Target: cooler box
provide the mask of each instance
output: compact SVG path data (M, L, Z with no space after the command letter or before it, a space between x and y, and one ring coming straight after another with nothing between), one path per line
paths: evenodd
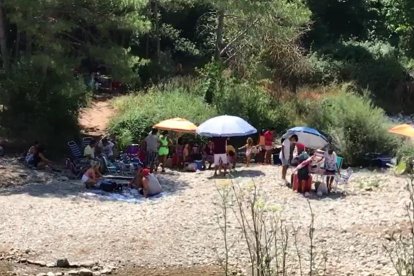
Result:
M194 161L196 165L196 169L198 170L202 170L203 166L203 164L202 160L196 160Z

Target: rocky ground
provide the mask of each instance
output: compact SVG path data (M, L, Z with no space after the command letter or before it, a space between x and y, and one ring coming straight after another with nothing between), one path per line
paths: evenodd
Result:
M0 169L2 177L0 181L0 275L37 275L59 275L64 272L68 275L98 275L111 272L116 275L222 275L217 263L218 257L223 255L223 240L217 221L219 210L217 206L218 198L216 186L227 180L211 178L212 172L189 173L169 172L158 176L166 192L162 197L151 199L139 199L131 203L90 195L79 182L61 176L35 171L28 171L12 160L3 160ZM318 252L326 252L328 257L327 264L328 275L395 275L390 261L383 249L391 232L407 225L404 206L408 198L405 188L407 179L394 177L390 172L374 172L363 170L354 173L345 193L338 193L329 197L320 198L315 196L309 198L315 217L315 239ZM300 246L305 246L310 216L307 200L302 195L294 193L279 182L279 166L254 166L250 168L239 167L233 175L238 183L253 180L266 196L267 200L281 207L283 216L287 223L302 227ZM232 244L231 261L244 271L247 254L235 216L229 216L229 230ZM56 261L68 259L70 268L56 267Z

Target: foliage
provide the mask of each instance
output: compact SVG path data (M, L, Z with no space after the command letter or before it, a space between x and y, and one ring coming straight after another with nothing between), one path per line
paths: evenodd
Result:
M3 105L3 109L0 115L1 124L6 130L6 136L11 137L19 137L19 142L31 143L36 140L46 143L49 149L56 150L61 145L61 141L67 140L77 135L77 118L79 107L84 104L86 99L85 88L79 80L74 79L67 75L69 71L61 70L64 64L56 64L49 66L44 77L39 76L39 71L44 69L36 63L30 60L24 60L12 67L9 73L2 76L0 84L1 93L0 100ZM63 78L68 81L62 82Z
M218 209L218 222L223 235L225 255L220 261L224 269L225 275L232 275L228 269L229 263L233 261L231 257L233 255L232 238L241 236L245 245L245 251L249 257L249 275L258 276L297 275L327 275L326 267L328 255L316 246L315 226L314 222L315 216L309 201L310 219L309 226L301 229L283 218L283 207L272 203L261 188L251 181L243 183L232 181L217 185L219 199L217 203ZM233 213L238 225L236 232L232 232L227 221ZM241 243L240 238L236 243ZM306 234L306 238L301 236Z
M414 203L414 180L412 174L407 184L406 188L408 192L408 199L405 204L406 218L407 222L407 226L400 230L394 230L386 237L389 242L385 243L383 247L387 255L391 261L395 271L398 276L410 275L414 274Z
M400 100L398 94L389 93L395 90L399 83L407 77L407 73L398 56L397 50L389 44L377 41L373 42L362 42L350 41L329 45L313 54L311 58L314 69L315 82L321 83L354 81L357 86L361 89L367 89L372 92L375 101L384 105L390 101L394 102ZM391 109L393 106L385 106Z
M213 62L206 65L200 72L203 81L202 86L206 102L209 102L216 107L219 114L223 114L239 116L245 119L259 129L264 128L274 127L278 130L284 130L290 126L292 121L289 118L290 115L288 105L280 103L268 93L262 86L257 83L238 79L232 76L230 71L222 71L222 64ZM213 99L211 95L214 95Z
M118 115L113 120L110 127L111 132L122 137L133 138L133 141L138 141L146 136L153 125L163 120L176 117L181 117L190 120L196 124L200 124L207 119L216 115L215 109L205 104L202 97L198 97L194 95L190 95L185 88L177 88L173 86L164 85L152 87L146 95L135 95L125 96L116 100L114 104L117 109ZM122 139L125 144L132 142L127 139Z
M387 132L388 125L387 120L383 110L374 106L368 97L360 96L349 91L346 87L342 87L335 95L329 95L319 102L314 102L308 105L308 113L305 115L307 124L330 134L334 144L338 147L339 154L343 155L348 163L354 165L360 165L364 163L365 154L370 153L393 153L397 148L396 139Z

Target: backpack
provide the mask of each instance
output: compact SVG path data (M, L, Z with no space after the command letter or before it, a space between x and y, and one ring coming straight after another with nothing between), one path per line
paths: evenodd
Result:
M104 179L100 184L99 188L104 191L107 192L118 192L122 191L122 185L116 183L116 182L110 180Z

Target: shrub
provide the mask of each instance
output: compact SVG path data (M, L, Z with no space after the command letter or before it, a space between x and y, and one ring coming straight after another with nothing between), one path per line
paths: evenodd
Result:
M397 148L396 139L387 132L389 124L383 110L373 105L370 99L355 94L342 87L337 94L327 96L326 98L319 102L315 102L311 105L307 115L307 123L312 126L330 134L333 141L337 146L339 153L343 155L349 164L360 165L364 163L366 153L394 153Z
M278 130L284 130L291 125L291 121L289 117L288 106L287 104L282 104L273 99L263 88L255 84L245 82L241 82L231 78L225 80L222 90L219 93L221 94L216 93L214 104L220 114L234 115L242 117L254 126L259 129L263 128L274 127Z
M378 41L372 42L361 42L349 41L329 45L314 53L310 58L314 68L314 82L321 83L352 81L358 86L360 90L368 89L371 93L375 102L387 108L393 109L392 105L387 104L391 101L397 100L396 95L388 92L394 91L401 82L405 80L408 75L403 65L400 61L397 50L387 43Z
M36 139L46 144L51 151L57 151L62 150L62 141L70 139L79 134L77 118L79 107L86 103L86 97L85 88L80 80L75 79L69 68L55 64L48 64L48 66L40 65L32 61L21 61L6 74L1 77L0 84L1 94L0 99L3 109L0 114L1 124L6 131L5 135L20 143L31 143Z
M216 115L216 110L212 107L205 104L202 97L188 93L185 88L175 88L171 90L167 84L163 90L158 90L159 86L151 89L148 94L143 95L141 94L125 96L117 100L114 104L118 111L118 115L113 119L110 125L110 131L121 138L121 146L125 146L131 142L140 140L145 137L153 125L163 120L176 117L181 117L189 120L196 124L200 124L207 119Z

